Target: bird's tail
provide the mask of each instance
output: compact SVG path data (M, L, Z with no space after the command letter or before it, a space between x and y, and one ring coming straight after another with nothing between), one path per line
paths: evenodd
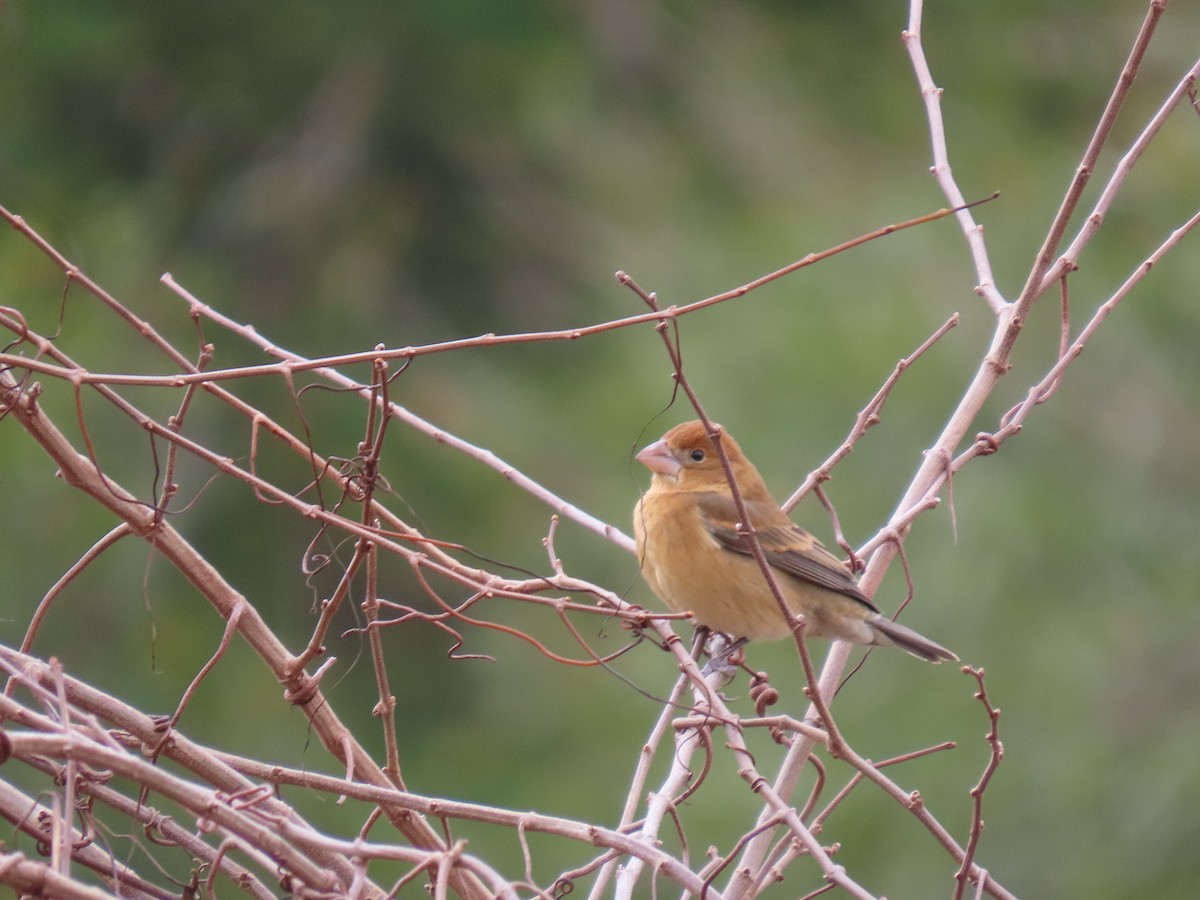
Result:
M873 629L875 639L872 643L883 646L896 646L916 657L935 664L945 661L958 661L959 657L947 649L907 627L880 615L875 615L867 620Z

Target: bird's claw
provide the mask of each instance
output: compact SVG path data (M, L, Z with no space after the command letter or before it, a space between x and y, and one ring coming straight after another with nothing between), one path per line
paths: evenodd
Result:
M726 681L732 681L738 670L738 666L729 661L727 657L723 654L712 657L702 670L702 674L706 677L716 674L720 676Z

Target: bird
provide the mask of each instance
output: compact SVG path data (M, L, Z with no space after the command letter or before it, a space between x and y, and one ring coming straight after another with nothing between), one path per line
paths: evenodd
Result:
M635 455L653 473L651 484L633 510L636 550L644 580L661 601L674 612L691 612L696 623L737 640L779 639L792 633L755 557L739 515L725 471L707 427L699 419L678 425ZM957 654L881 614L860 588L851 570L807 531L794 523L774 500L762 478L731 435L721 429L719 437L738 487L749 521L778 586L791 611L803 615L806 635L837 639L863 645L896 646L927 662L958 661Z

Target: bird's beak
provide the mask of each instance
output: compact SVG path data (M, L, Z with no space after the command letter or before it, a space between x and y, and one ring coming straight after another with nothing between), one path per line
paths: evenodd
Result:
M683 467L671 450L666 441L660 439L644 448L636 455L636 459L655 473L670 477L677 477Z

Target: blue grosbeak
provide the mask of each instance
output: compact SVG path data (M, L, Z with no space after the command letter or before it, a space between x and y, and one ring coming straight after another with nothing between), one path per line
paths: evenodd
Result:
M734 638L775 639L789 635L787 623L750 548L749 540L738 528L739 518L726 475L714 445L701 421L692 421L677 426L638 453L636 458L653 471L652 485L636 506L633 520L642 575L656 595L675 612L691 611L696 622ZM914 656L934 663L959 659L954 653L908 628L883 616L860 589L850 570L809 533L792 522L773 499L761 477L730 435L722 433L721 442L728 458L753 529L777 583L793 612L802 614L807 624L806 633L860 644L900 647Z

